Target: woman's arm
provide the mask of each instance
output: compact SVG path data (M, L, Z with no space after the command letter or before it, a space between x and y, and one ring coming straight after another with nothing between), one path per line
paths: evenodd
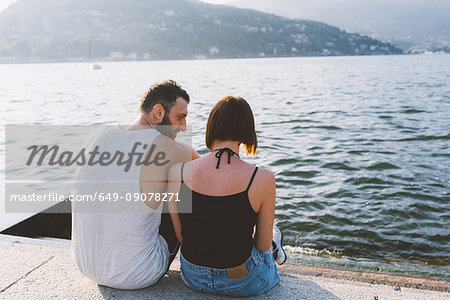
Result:
M180 175L181 169L181 164L174 164L169 170L168 176L168 180L167 193L179 193L180 189L181 179ZM168 201L168 206L176 235L179 242L182 243L181 226L181 222L178 213L177 206L175 200L179 197L172 197L171 201Z
M255 192L251 195L257 197L253 199L260 199L260 208L257 215L257 220L255 238L255 245L258 250L262 252L268 251L272 247L273 228L275 207L276 189L275 176L270 170L264 169L260 169L257 173L259 180L255 180L254 184L252 187Z

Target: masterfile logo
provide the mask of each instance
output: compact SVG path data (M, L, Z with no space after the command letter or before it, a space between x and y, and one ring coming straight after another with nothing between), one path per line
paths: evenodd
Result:
M7 213L18 212L38 213L64 201L70 201L73 209L85 212L149 212L145 204L151 201L164 202L173 201L190 203L190 198L183 202L177 193L165 193L168 169L172 164L173 152L167 145L154 142L163 130L164 125L129 130L119 125L84 126L80 125L5 125L5 209ZM177 141L191 146L191 136L189 131L179 135ZM151 171L151 176L143 181L140 174L142 166ZM180 205L180 211L190 212L192 207ZM71 211L51 210L58 213ZM146 189L140 189L145 183ZM162 209L167 210L166 206Z

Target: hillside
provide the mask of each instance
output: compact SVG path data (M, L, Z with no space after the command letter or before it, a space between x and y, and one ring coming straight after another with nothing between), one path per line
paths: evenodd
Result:
M352 32L367 34L386 40L394 41L397 45L406 49L414 45L431 45L436 46L450 43L450 0L360 0L356 1L352 0L299 0L230 0L227 4L242 8L251 8L292 18L310 19L327 23Z
M92 44L92 59L176 59L275 56L361 55L401 53L401 50L389 44L356 34L350 34L335 27L319 22L290 19L252 10L209 4L196 1L180 0L19 0L0 14L0 62L87 60L89 55L89 39Z

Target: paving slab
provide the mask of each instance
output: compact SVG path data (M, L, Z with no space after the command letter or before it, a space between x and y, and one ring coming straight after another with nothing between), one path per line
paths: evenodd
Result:
M33 245L34 246L20 244L20 243L2 243L0 245L0 264L1 268L0 277L0 291L2 291L19 280L28 273L38 268L55 256L55 254L52 248L48 249L43 246Z

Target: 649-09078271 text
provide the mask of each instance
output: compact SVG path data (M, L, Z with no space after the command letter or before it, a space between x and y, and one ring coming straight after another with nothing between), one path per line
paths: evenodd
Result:
M68 199L69 201L86 202L93 202L97 201L102 202L113 202L121 200L137 202L138 201L160 201L164 202L175 201L180 201L178 193L126 193L122 194L116 193L100 193L96 192L93 194L70 194L70 195L58 193L53 193L39 194L35 193L27 194L11 194L9 200L12 202L59 202Z

